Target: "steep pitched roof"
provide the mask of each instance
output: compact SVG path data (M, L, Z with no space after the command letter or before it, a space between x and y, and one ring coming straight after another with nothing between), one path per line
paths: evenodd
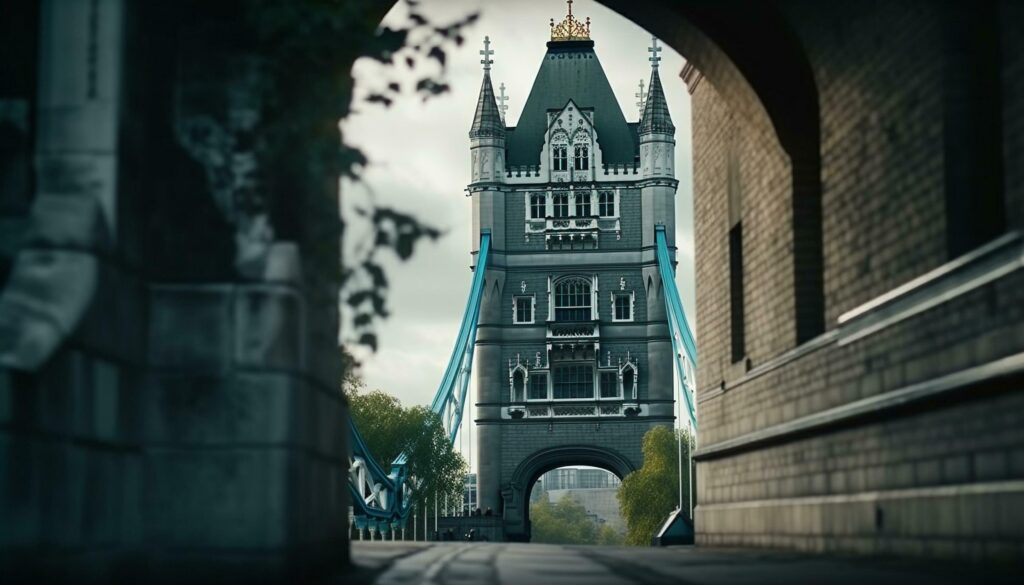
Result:
M632 163L637 153L633 136L593 48L593 41L550 42L515 130L508 138L507 162L511 165L533 165L539 163L547 124L547 110L562 110L571 99L581 108L594 108L594 128L606 163Z
M469 134L469 138L500 137L505 137L505 126L498 109L489 73L485 72L475 111L473 122Z
M675 128L670 115L657 67L652 70L649 90L639 128L639 134L643 135L653 133L674 134Z

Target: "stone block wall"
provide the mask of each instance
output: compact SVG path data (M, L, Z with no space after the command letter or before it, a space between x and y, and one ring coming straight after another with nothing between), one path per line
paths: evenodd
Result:
M186 68L175 68L186 34L178 35L195 5L45 0L23 3L37 18L38 56L31 64L39 91L22 94L31 104L30 145L35 163L24 232L15 245L0 252L0 550L0 572L8 582L270 582L317 577L342 570L347 564L347 414L337 384L337 291L324 284L337 262L311 272L297 243L269 241L264 272L243 277L236 269L236 232L211 197L201 166L174 138L176 83L195 88ZM11 116L5 88L0 91L0 126ZM206 80L209 90L224 92L234 80ZM14 206L0 206L3 225Z
M976 163L949 158L977 138L956 118L980 108L962 106L964 74L957 27L956 6L909 2L812 5L796 2L782 8L813 72L820 111L822 235L825 333L799 345L793 333L793 266L784 242L791 241L793 214L789 155L773 137L783 131L734 104L732 86L713 76L689 81L693 96L694 168L699 363L698 544L776 546L807 550L988 558L1021 556L1020 506L1024 499L1024 442L1019 415L1024 377L1024 280L1021 235L1012 232L962 253L951 253L951 231L962 231L971 218L956 212L965 197L992 197L985 184L965 193L962 178ZM1003 100L983 107L1002 107L1003 190L999 193L1008 231L1019 227L1019 170L1020 115L1013 71L1022 57L1017 32L1024 22L1018 8L1000 2ZM737 142L740 135L744 259L743 264L747 365L730 363L728 152Z

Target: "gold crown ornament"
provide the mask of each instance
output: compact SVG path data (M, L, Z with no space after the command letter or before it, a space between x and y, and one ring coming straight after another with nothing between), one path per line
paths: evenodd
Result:
M572 13L572 8L573 0L567 0L568 9L568 13L561 23L556 25L553 18L551 21L551 41L583 41L590 40L590 17L586 18L585 22L578 21Z

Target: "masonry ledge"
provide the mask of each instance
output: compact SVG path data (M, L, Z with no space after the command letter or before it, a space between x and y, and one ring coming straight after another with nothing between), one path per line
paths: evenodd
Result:
M895 416L900 410L964 392L980 383L1011 379L1024 375L1024 353L1018 353L979 366L973 367L825 410L729 439L701 448L694 452L694 459L699 461L715 459L769 445L788 442L835 427Z
M879 332L930 309L954 300L980 287L1000 279L1024 268L1024 233L1013 231L885 293L838 317L838 327L816 337L751 369L746 375L729 383L707 387L698 392L698 404L721 396L734 389L829 345L845 346Z

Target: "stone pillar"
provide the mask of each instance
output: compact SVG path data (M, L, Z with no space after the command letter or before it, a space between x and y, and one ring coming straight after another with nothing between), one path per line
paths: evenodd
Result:
M485 511L489 507L496 513L500 510L501 470L502 466L501 453L501 405L507 394L506 368L502 365L501 344L501 329L495 326L501 323L501 300L505 277L505 270L493 267L488 269L485 281L476 343L474 371L475 379L475 407L477 471L478 506Z

